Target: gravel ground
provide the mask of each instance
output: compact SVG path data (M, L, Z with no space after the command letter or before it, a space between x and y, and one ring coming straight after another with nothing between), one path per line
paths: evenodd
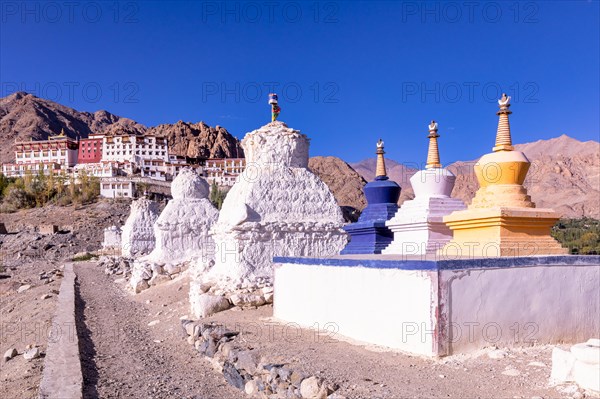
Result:
M283 363L308 375L317 375L340 385L338 393L348 398L563 398L582 398L586 395L571 384L552 388L548 384L551 368L551 346L541 346L495 350L495 354L501 353L500 359L490 358L491 348L472 354L452 356L440 359L428 359L354 342L330 332L299 328L272 318L272 306L264 306L253 310L231 310L209 317L205 321L214 321L240 333L235 342L261 351L270 363ZM178 364L184 363L188 366L179 372L186 373L185 384L192 385L201 380L206 385L205 390L193 392L204 397L243 398L244 394L226 385L223 376L213 373L204 358L195 356L196 351L179 334L180 318L187 318L189 310L188 300L189 282L186 276L160 286L154 287L134 296L122 294L120 284L109 284L98 294L103 298L120 295L123 300L117 307L125 320L161 342L153 347ZM101 280L112 281L116 276L106 277L95 274L94 281L102 285ZM130 355L137 359L140 352L135 352ZM119 364L122 360L110 359ZM123 367L128 367L128 360Z
M15 348L20 355L6 362L0 358L0 398L4 399L23 398L37 398L38 389L44 361L42 357L29 361L24 359L22 355L27 345L33 345L38 347L43 356L47 346L48 333L52 331L51 321L55 311L57 293L62 279L57 276L52 277L53 281L40 279L40 272L49 272L60 266L41 262L35 262L18 267L14 267L1 274L11 276L0 280L0 356L4 354L9 348ZM27 286L31 287L21 292L16 291L21 287L22 290Z
M84 398L240 398L240 391L230 387L218 373L206 362L201 361L184 339L178 323L149 326L149 316L155 312L145 304L136 301L92 263L76 264L79 297L76 304L79 322L80 346L85 385Z

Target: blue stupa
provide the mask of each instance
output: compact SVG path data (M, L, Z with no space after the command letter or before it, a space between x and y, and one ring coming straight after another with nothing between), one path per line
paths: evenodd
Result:
M395 182L388 179L385 166L383 141L380 139L377 144L377 158L376 177L374 181L366 184L364 188L364 192L368 203L357 222L343 227L350 236L350 241L341 252L342 255L359 254L379 254L393 241L393 233L385 226L385 222L393 217L398 209L397 203L402 188Z

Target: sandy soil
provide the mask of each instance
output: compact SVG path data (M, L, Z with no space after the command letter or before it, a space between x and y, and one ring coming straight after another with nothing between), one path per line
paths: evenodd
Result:
M36 398L43 365L43 357L28 362L21 356L27 345L37 345L43 354L47 346L48 334L51 330L51 322L54 315L57 295L61 281L59 277L53 282L46 284L39 279L39 272L52 270L56 265L36 261L3 273L12 277L0 280L0 355L4 354L9 348L16 348L20 355L7 362L0 359L0 398ZM30 284L30 289L20 293L16 292L18 288ZM41 299L45 295L50 295L49 299Z

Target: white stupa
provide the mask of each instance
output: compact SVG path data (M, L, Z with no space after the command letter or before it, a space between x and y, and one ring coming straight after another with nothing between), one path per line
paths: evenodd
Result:
M437 138L438 124L433 120L429 126L429 147L426 168L415 173L410 179L415 195L415 199L404 202L393 218L386 222L386 226L393 232L394 236L392 243L381 252L385 254L422 255L433 254L452 239L452 232L443 222L443 217L457 210L461 210L466 208L465 204L459 199L450 197L457 176L441 166Z
M116 254L121 252L121 238L122 232L120 227L114 225L104 229L104 239L102 243L102 251L106 253L111 253Z
M156 221L153 228L156 241L154 249L144 260L160 264L172 263L177 264L188 261L193 257L212 256L214 244L212 239L209 235L209 231L218 218L218 211L211 203L208 198L210 190L208 183L193 170L188 168L183 168L171 184L171 194L173 198L169 202Z
M344 223L341 210L329 188L314 174L308 169L309 140L307 136L279 121L275 121L247 134L242 142L247 162L246 170L231 189L224 202L217 222L212 231L216 246L215 264L208 273L212 278L239 281L246 278L251 281L272 279L273 274L272 257L277 256L294 256L325 257L338 254L347 242L346 234L341 228Z
M145 198L141 198L132 202L130 214L122 229L122 237L121 241L122 255L128 257L136 257L149 254L154 249L155 243L155 238L153 228L154 223L157 219L159 214L159 208L158 203Z

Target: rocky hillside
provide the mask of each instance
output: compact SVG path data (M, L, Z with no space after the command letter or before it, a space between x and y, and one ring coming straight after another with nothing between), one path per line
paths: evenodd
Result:
M600 219L600 143L595 141L582 142L564 135L557 138L530 143L515 145L516 149L525 153L532 163L525 185L537 206L553 208L565 217L581 217L585 216ZM479 186L473 171L473 166L477 161L459 161L448 166L458 177L452 196L460 198L469 204ZM386 160L390 177L401 185L403 193L400 203L407 198L412 198L413 194L408 179L414 170L399 166L396 161ZM375 160L370 159L351 165L367 180L373 180L375 168Z
M17 92L0 99L0 163L14 160L13 146L14 140L45 139L50 135L58 134L63 129L68 136L74 138L80 137L84 138L93 133L102 133L109 134L123 130L134 133L148 132L166 136L172 144L176 155L196 157L228 157L243 156L237 139L220 126L213 128L201 122L195 124L180 122L171 125L167 124L149 128L130 119L117 116L103 110L92 113L81 112L54 102L23 92Z
M47 139L48 136L60 133L62 129L70 137L75 138L79 136L86 137L90 134L106 131L110 127L119 127L135 131L144 131L144 127L129 119L116 116L106 111L98 111L94 113L80 112L73 109L48 100L42 99L24 92L17 92L0 99L0 162L8 162L14 159L13 146L14 140L28 140L32 138L36 140Z
M328 157L317 156L309 159L309 169L323 180L331 190L340 206L345 207L351 207L358 210L362 210L366 205L366 200L362 188L367 181L349 165L339 158L330 156Z
M203 122L193 123L180 121L174 124L164 124L148 129L148 132L161 136L167 137L169 144L170 152L173 154L190 157L213 158L233 158L244 157L243 150L238 140L230 134L222 126L210 127Z

